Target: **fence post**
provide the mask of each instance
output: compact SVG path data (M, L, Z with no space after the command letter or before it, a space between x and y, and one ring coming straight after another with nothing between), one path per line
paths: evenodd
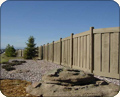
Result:
M22 57L22 51L21 49L21 53L20 57Z
M36 53L37 52L35 56L38 57L38 51L39 47L37 45L36 49Z
M47 62L49 58L49 43L47 43Z
M24 55L24 50L22 50L22 58Z
M41 45L41 60L43 60L43 45Z
M62 58L62 38L60 38L60 64L61 66Z
M41 50L42 47L40 45L38 53L39 55L39 59L42 59L41 56L42 53Z
M45 43L43 46L43 58L45 61Z
M53 52L52 50L53 53L52 58L52 62L54 62L54 40L52 44L53 44L53 50L52 48Z
M42 59L42 46L40 46L38 50L39 59Z
M70 66L72 69L73 65L72 67L73 63L73 37L74 33L71 34L70 43Z
M90 61L91 69L91 73L93 73L94 65L94 40L93 31L94 27L90 27Z

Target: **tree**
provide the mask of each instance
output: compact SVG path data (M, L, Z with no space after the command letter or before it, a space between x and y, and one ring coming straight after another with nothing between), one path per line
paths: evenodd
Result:
M15 57L16 55L16 51L13 45L11 47L9 43L6 47L5 51L5 55L8 57Z
M27 59L31 59L35 57L36 57L36 53L37 53L35 45L37 44L34 43L34 39L35 40L33 36L30 36L28 39L28 43L26 43L27 46L24 51L24 58Z

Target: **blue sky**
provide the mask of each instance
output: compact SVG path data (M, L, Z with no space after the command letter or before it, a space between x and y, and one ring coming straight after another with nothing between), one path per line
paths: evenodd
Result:
M91 26L95 26L95 29L101 28L118 27L119 25L119 8L118 4L112 1L8 1L4 3L3 2L1 9L1 48L5 48L7 44L14 45L15 48L22 48L26 47L25 41L26 43L27 41L29 36L34 36L35 38L35 42L37 45L35 46L39 46L47 43L51 43L54 39L54 41L61 39L59 38L64 38L70 36L71 33L77 34L86 31L88 31Z

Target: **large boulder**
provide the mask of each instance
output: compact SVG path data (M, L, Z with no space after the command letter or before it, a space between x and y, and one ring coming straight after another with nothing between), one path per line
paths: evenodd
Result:
M57 69L52 72L48 73L42 77L42 80L47 83L65 84L68 85L66 84L73 85L83 85L91 83L94 81L94 76L91 74L87 74L82 71L78 70L71 69L59 68L61 69Z
M71 69L59 68L61 69L56 69L52 71L51 71L43 76L41 81L40 82L36 82L31 85L27 87L26 88L26 92L28 92L28 94L32 94L33 95L42 97L45 96L77 96L114 96L113 94L114 94L119 91L119 87L114 85L109 85L105 83L107 82L96 80L92 74L88 74L84 72L79 70ZM112 90L115 89L115 91ZM112 94L110 94L111 92Z

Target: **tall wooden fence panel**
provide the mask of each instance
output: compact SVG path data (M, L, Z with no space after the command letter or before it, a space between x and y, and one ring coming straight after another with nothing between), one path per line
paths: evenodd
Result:
M54 41L54 63L60 64L60 41L56 41L55 43Z
M62 63L60 64L67 66L71 67L70 66L70 37L69 37L62 39L62 61L61 59Z
M38 55L39 59L43 59L43 46L40 46L38 49Z
M120 50L120 42L119 29L117 28L105 28L103 29L95 29L93 30L94 36L94 74L104 76L110 77L119 78L119 71L120 73L119 65L120 67L119 61L120 59L118 59L120 56L119 54Z
M45 45L43 45L43 60L45 60Z
M90 60L90 53L91 55L90 50L90 38L91 40L90 35L90 31L87 31L85 32L73 35L73 68L75 68L90 72L91 72L91 68L90 63L91 65Z
M45 58L44 56L45 60L48 60L48 47L46 43L45 48L45 54L44 52L45 56Z
M48 54L49 52L48 57L48 61L53 62L53 43L50 43L48 46Z

